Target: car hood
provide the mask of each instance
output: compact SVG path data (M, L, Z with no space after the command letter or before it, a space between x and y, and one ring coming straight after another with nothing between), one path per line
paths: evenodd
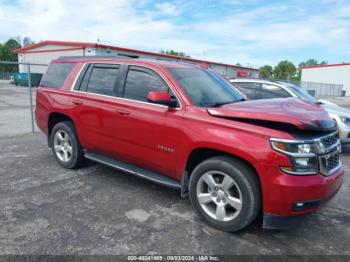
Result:
M337 127L326 111L319 106L296 98L288 98L286 99L277 99L255 100L247 101L231 104L224 105L217 108L208 108L208 113L213 116L232 119L253 122L250 120L255 120L258 122L272 122L283 123L287 125L292 125L302 130L328 131L333 130Z
M346 116L350 117L350 110L346 108L335 105L329 104L323 104L320 106L328 112L328 113L332 113L337 115Z

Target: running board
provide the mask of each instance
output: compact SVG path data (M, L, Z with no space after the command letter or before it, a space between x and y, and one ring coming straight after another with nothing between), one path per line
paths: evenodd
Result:
M85 152L85 157L90 160L97 162L110 167L123 171L148 180L153 182L173 188L181 190L181 183L176 180L152 171L135 166L127 163L120 160L113 159L109 157L103 155L87 151L89 152Z

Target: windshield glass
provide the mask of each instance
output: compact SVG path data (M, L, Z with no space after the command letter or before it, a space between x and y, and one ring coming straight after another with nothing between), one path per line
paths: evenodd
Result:
M308 101L314 103L318 103L318 100L312 96L304 89L296 85L290 83L280 82L280 83L288 88L296 95L300 98Z
M210 70L201 69L193 68L171 68L167 70L169 70L176 79L185 92L191 100L193 104L203 107L213 107L236 102L245 100L242 94L241 94L226 80L222 77L216 73Z

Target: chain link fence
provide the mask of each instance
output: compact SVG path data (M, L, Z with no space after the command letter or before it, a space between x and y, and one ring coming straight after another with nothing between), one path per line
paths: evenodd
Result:
M0 136L28 133L33 133L38 130L35 124L34 117L36 88L39 84L42 76L41 72L40 74L35 71L44 71L48 66L44 64L34 64L0 61ZM42 70L38 70L39 67Z
M343 85L339 84L318 83L318 82L297 81L289 80L291 81L283 80L276 80L279 81L286 82L299 86L304 89L310 94L316 98L333 98L345 96Z
M344 96L343 91L343 85L335 84L319 83L313 82L309 82L301 81L300 86L306 90L312 95L317 98L338 97Z

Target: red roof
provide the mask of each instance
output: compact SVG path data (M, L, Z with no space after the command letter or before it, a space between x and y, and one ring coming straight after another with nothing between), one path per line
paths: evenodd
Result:
M154 55L167 58L176 59L183 61L199 63L203 63L203 62L211 64L227 66L243 69L247 69L252 70L259 71L258 69L228 64L203 60L191 58L181 57L170 55L153 52L134 49L120 47L102 44L97 43L85 42L60 41L45 40L41 42L26 46L26 47L15 49L13 53L24 53L32 49L48 45L54 45L71 46L84 48L88 47L97 48L104 48L108 49L124 51L129 52L136 52L141 54L150 55Z
M349 66L350 64L350 63L338 63L336 64L324 64L320 65L306 66L302 67L302 69L318 68L321 67L329 67L344 66Z

